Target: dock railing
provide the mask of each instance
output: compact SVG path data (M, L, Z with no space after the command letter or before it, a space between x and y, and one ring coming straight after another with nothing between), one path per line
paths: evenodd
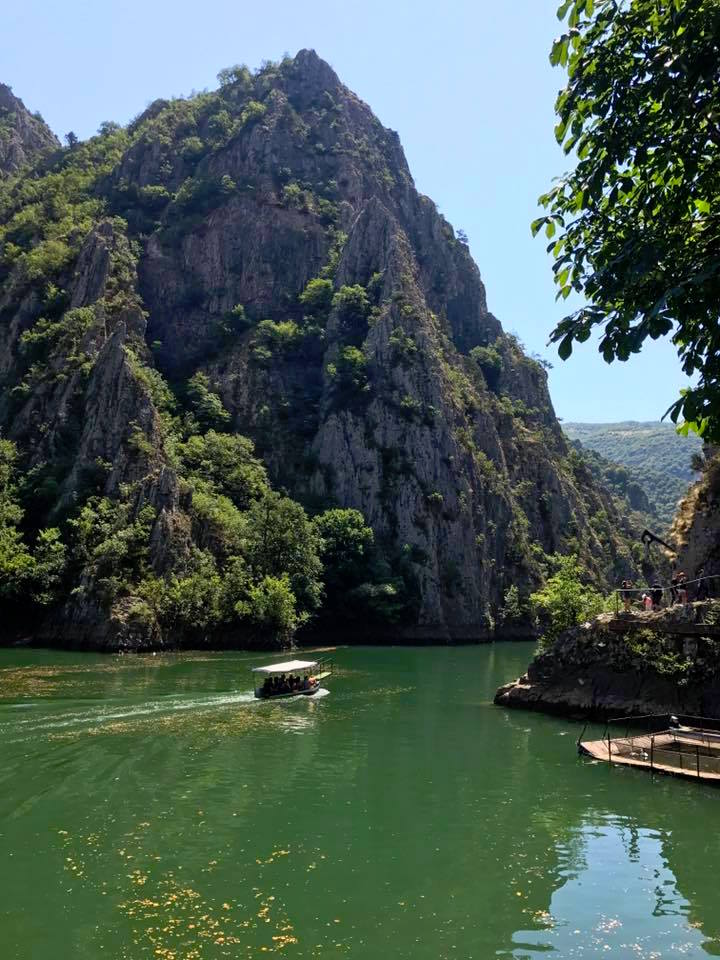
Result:
M651 770L662 768L664 772L676 771L685 775L694 775L700 779L707 774L720 776L720 720L682 715L677 717L666 714L641 717L618 718L607 722L603 738L607 745L608 762L612 764L614 758L625 758L647 764Z

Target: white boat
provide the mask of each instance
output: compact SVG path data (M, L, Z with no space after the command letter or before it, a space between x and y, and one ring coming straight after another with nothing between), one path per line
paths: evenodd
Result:
M255 697L259 699L275 699L302 696L312 696L319 692L321 682L331 676L332 664L330 660L294 660L254 667L252 668Z

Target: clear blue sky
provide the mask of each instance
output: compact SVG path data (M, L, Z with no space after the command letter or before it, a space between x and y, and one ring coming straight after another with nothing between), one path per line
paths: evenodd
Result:
M83 138L93 133L102 120L128 121L152 100L215 86L218 69L241 61L251 66L311 46L336 69L342 81L368 102L384 124L399 131L418 189L432 197L454 226L465 230L487 288L488 303L507 331L517 333L529 348L556 363L549 380L557 414L567 420L596 421L659 419L684 381L670 344L653 344L626 364L606 365L588 342L565 364L546 345L548 334L563 309L555 303L550 261L543 240L530 238L529 223L537 214L536 198L568 164L553 138L553 101L564 75L548 65L547 52L558 27L555 0L517 0L510 4L479 0L345 0L267 0L263 3L174 0L25 0L3 11L0 80L9 83L30 109L40 111L59 136L72 129Z

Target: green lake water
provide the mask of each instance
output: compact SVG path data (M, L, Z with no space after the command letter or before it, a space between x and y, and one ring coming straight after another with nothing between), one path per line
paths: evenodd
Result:
M577 723L493 707L495 687L523 672L533 649L528 643L458 648L339 648L329 696L268 703L253 700L247 667L259 658L237 653L110 657L27 650L0 650L0 960L204 960L266 956L430 960L446 958L695 958L720 955L720 793L703 786L579 760L576 754Z

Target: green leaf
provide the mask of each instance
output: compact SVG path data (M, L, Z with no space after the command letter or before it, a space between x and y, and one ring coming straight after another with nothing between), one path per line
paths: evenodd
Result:
M562 360L566 360L572 355L573 341L572 335L569 334L563 338L558 347L558 354Z
M591 333L589 326L583 326L576 334L576 338L579 343L583 343L587 341L590 337Z
M706 214L710 214L711 210L711 206L709 202L705 200L694 200L694 205L697 210L701 213Z
M546 224L545 229L546 236L549 240L555 235L556 229L555 223L550 219Z

